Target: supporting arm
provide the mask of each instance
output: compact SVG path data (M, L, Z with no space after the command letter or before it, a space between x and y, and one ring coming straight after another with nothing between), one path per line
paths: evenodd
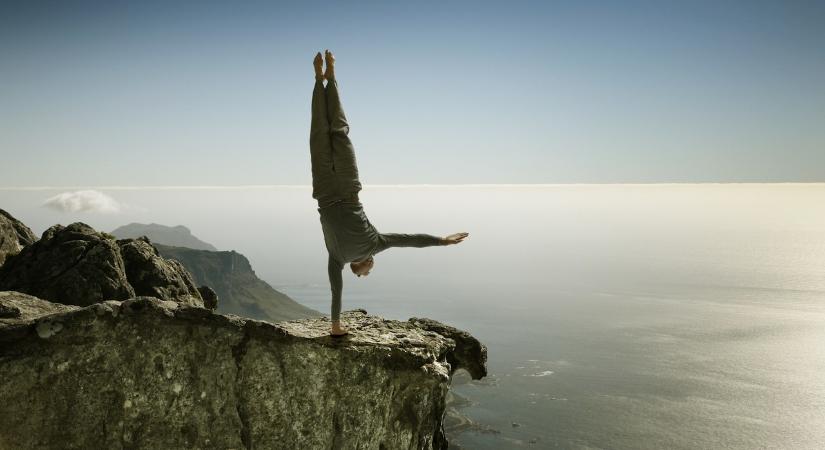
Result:
M340 263L329 253L328 264L328 273L332 296L331 305L331 320L337 323L340 319L342 288L343 283L342 276L343 264Z

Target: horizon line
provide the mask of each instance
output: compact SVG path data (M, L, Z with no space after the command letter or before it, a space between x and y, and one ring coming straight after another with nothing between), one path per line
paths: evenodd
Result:
M443 187L558 187L581 186L669 186L692 185L825 185L825 181L819 182L797 182L781 181L779 182L669 182L599 183L468 183L448 184L440 183L432 184L428 183L416 184L362 184L362 188L420 188ZM0 191L27 191L50 190L182 190L261 189L285 188L300 189L312 189L312 185L284 184L263 184L259 185L162 185L130 186L108 185L54 186L0 186Z

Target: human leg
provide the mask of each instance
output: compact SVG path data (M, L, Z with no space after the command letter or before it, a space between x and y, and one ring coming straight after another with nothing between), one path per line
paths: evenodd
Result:
M330 135L333 163L339 184L339 190L343 195L359 192L362 188L360 181L354 147L348 135L349 127L340 99L337 82L334 72L334 56L327 50L327 85L326 90L327 98L328 120L330 128Z
M326 95L322 79L316 78L312 96L311 110L312 110L310 137L311 166L313 182L313 188L312 197L321 202L337 196L338 192L338 181L334 169L327 113Z

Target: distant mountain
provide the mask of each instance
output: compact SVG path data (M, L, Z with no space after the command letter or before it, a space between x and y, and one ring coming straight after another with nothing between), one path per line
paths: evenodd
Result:
M205 285L211 287L218 295L218 312L224 314L234 314L245 317L274 322L322 316L322 313L306 307L296 302L286 295L272 288L269 284L258 278L246 257L234 251L210 251L152 243L163 257L177 260L192 274L197 285Z
M119 239L131 238L135 239L141 236L147 236L152 243L159 243L165 245L183 247L200 250L206 250L217 251L216 247L195 237L187 227L180 225L172 227L154 223L148 224L133 223L114 229L111 233Z

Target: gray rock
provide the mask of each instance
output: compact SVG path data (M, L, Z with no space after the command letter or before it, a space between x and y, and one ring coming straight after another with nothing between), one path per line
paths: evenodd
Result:
M467 334L429 319L394 321L368 315L363 309L341 313L351 335L341 338L329 337L329 318L304 319L276 324L214 313L206 309L142 296L121 302L108 301L52 314L38 315L49 308L45 301L13 293L3 298L15 298L13 305L25 313L26 321L0 325L0 443L9 448L121 448L398 449L446 449L442 423L451 374L461 367L475 374L486 373L486 348ZM480 361L466 359L480 349ZM403 333L408 342L399 341L395 333ZM431 330L447 330L447 336Z
M196 306L203 306L203 300L193 281L191 274L177 261L161 257L145 236L137 239L123 239L117 241L125 266L126 278L137 296L151 296L163 300L180 302Z
M77 222L67 226L55 225L46 230L38 241L23 248L20 253L0 267L0 290L14 290L59 303L83 306L108 299L121 300L136 296L125 275L125 269L117 243L83 223Z
M106 300L124 300L135 296L146 295L202 307L203 301L190 275L178 262L162 258L147 240L116 240L110 235L96 231L85 223L77 222L66 226L56 224L45 231L40 240L23 248L21 252L0 267L0 290L14 290L59 303L83 306Z
M24 224L16 219L3 209L0 209L0 265L3 265L7 257L19 253L22 248L35 242L37 239L31 230Z
M455 342L456 351L450 353L447 357L447 361L454 367L460 367L465 368L474 379L480 379L487 376L486 367L486 347L465 331L456 328L428 318L411 318L407 320L420 329L429 331L456 341Z
M21 316L21 311L16 307L12 306L0 305L0 318L16 318Z
M51 302L26 294L13 291L0 291L0 311L15 311L16 313L12 315L0 316L0 327L7 325L11 325L23 323L51 314L73 311L80 308L77 306L65 305Z
M204 307L211 310L216 310L218 306L218 302L219 298L217 294L214 290L207 286L199 286L198 290L202 297L204 302Z

